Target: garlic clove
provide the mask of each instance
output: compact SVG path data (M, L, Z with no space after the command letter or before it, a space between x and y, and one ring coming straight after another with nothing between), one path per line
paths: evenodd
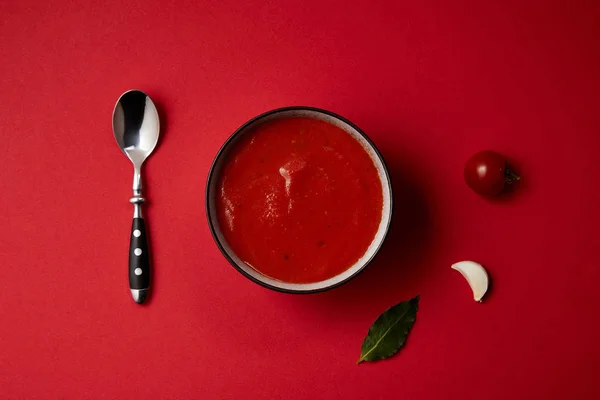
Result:
M460 272L467 281L473 292L474 300L480 303L488 288L489 280L488 275L483 266L472 261L462 261L452 265L451 268Z

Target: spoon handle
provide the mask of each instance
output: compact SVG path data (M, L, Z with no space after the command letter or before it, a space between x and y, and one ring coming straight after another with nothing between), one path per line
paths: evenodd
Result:
M145 227L144 219L136 216L133 220L131 234L129 256L129 280L131 292L135 301L140 304L145 300L150 281L150 271L147 234Z

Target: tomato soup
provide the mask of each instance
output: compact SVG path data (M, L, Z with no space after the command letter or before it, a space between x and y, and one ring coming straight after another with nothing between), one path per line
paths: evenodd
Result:
M308 283L319 282L338 275L352 266L363 256L374 239L382 219L383 195L381 180L375 164L361 143L344 130L325 121L307 117L291 117L269 120L244 133L229 149L218 179L215 207L219 225L227 244L243 262L262 274L279 281L291 283Z

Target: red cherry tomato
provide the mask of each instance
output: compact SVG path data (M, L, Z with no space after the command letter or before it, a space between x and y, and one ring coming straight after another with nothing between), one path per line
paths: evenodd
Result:
M487 150L476 153L466 162L464 170L464 177L467 184L471 189L480 194L486 196L496 196L504 189L505 185L520 179L520 177L513 173L507 165L506 159L496 152Z

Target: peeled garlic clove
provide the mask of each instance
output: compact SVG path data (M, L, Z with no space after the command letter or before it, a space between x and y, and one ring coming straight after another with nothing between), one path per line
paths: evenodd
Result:
M451 268L460 272L467 281L473 292L474 300L480 303L488 288L489 279L487 273L483 266L472 261L462 261L452 265Z

